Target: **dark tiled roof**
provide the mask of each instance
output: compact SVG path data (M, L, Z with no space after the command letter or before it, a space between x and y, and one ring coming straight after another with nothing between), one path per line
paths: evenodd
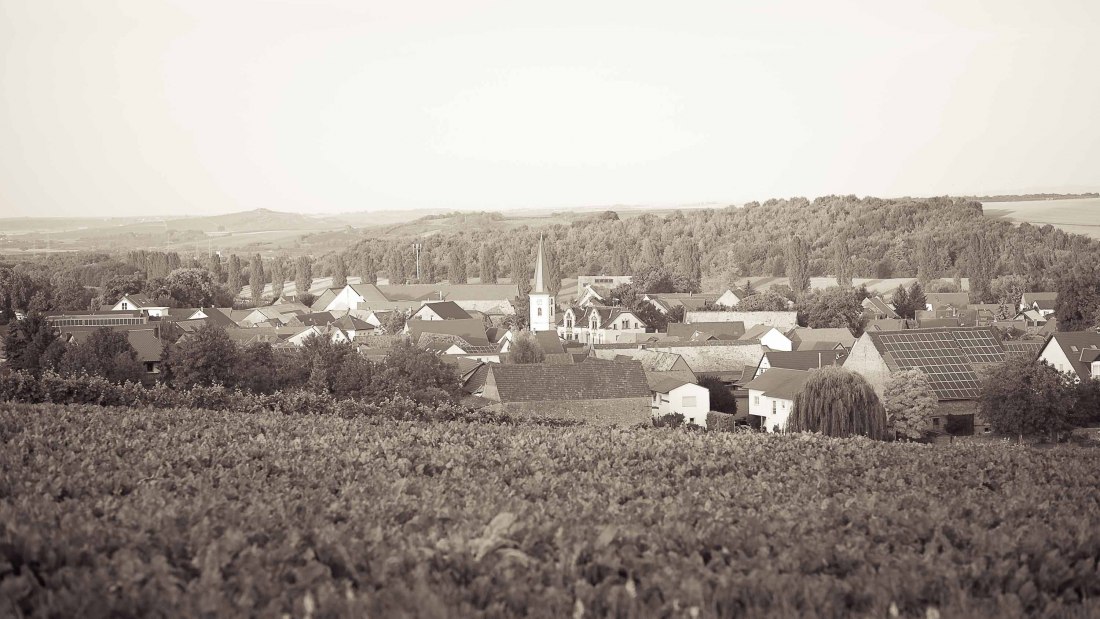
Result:
M745 331L738 339L744 341L757 340L772 330L777 328L770 325L758 324Z
M783 399L793 400L795 395L799 392L811 375L810 371L773 367L743 386L743 388L762 391L766 396Z
M470 314L453 301L446 301L442 302L425 303L423 307L427 307L442 319L447 320L467 319L471 318Z
M877 315L882 315L889 319L895 319L899 317L895 310L887 304L885 300L878 296L866 298L862 303L865 309Z
M804 370L816 369L832 365L841 365L847 355L842 351L769 351L765 353L771 368L781 368L795 370Z
M374 329L374 326L364 321L349 314L347 314L334 321L332 324L337 327L344 330L370 330Z
M1091 376L1090 365L1091 361L1085 361L1086 355L1090 355L1092 351L1100 348L1100 334L1095 331L1078 331L1076 332L1058 332L1051 335L1044 344L1043 349L1052 342L1060 347L1078 376L1083 379Z
M371 303L375 303L386 302L390 300L375 284L349 284L354 292L364 299L364 302Z
M788 335L792 342L819 342L842 343L845 347L849 348L854 344L856 339L847 328L814 328L800 327L792 330Z
M535 340L544 354L550 354L565 353L564 348L559 337L555 331L540 331L534 333Z
M647 373L647 377L649 388L653 391L659 393L668 393L677 388L686 384L693 384L693 382L681 376L675 375L668 375L664 373Z
M950 305L959 308L965 308L970 302L969 293L965 292L957 293L926 293L926 302L932 306L933 310Z
M408 321L409 332L414 342L420 341L420 335L426 333L459 336L469 344L475 346L486 346L490 343L486 335L486 330L482 320L468 318L466 319L431 321L425 320L412 320Z
M569 365L531 364L490 365L490 371L502 402L593 400L648 397L650 392L642 366L636 362L617 362L613 363L585 363Z

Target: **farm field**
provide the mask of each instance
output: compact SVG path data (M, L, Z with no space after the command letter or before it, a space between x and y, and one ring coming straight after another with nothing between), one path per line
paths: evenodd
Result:
M1047 200L1008 202L983 202L983 209L987 217L1003 218L1020 223L1025 222L1038 226L1050 224L1069 233L1081 234L1100 239L1100 197L1079 199Z
M36 616L240 615L349 616L824 616L924 616L933 608L943 617L1086 616L1100 612L1100 479L1100 450L1069 447L1041 451L1013 446L927 446L815 437L700 433L659 429L508 427L477 423L408 423L374 419L3 404L0 418L0 614Z

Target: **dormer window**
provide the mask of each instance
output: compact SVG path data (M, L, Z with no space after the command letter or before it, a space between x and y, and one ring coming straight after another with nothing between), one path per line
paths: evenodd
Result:
M128 310L128 303L125 301L124 300L121 304L121 309L124 310Z

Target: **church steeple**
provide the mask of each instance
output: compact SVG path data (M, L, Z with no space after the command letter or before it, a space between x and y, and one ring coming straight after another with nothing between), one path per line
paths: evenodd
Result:
M540 235L534 278L534 283L529 295L530 315L530 330L535 332L553 330L555 321L554 316L554 300L550 295L547 285L550 280L544 254L544 242L542 236Z
M546 288L546 283L549 278L546 268L543 245L543 238L541 234L539 243L536 261L534 279L534 284L532 290L533 293L546 293L550 292Z

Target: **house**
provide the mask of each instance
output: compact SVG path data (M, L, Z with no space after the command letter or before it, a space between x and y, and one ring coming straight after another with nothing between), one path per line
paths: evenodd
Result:
M141 325L149 323L149 315L141 309L122 311L101 311L97 310L83 311L51 311L43 314L49 326L60 329L72 327L98 327L107 326L112 327L120 325Z
M1051 335L1043 342L1037 360L1047 363L1059 371L1069 374L1075 382L1087 379L1100 378L1100 334L1095 331L1079 331L1075 332L1057 332Z
M224 328L239 326L232 316L234 311L232 308L221 308L210 307L206 308L198 308L187 320L203 320L207 323Z
M746 330L743 322L697 322L693 323L667 323L667 336L676 337L683 341L696 341L708 339L725 340L735 340L740 338Z
M124 296L112 306L111 311L125 311L142 310L152 317L160 317L168 315L169 307L158 304L145 295L135 294L128 294Z
M627 426L648 422L651 416L651 393L640 362L589 362L564 365L546 364L490 364L480 395L491 402L493 408L517 416L555 417L585 421L598 424Z
M678 308L682 308L686 311L697 311L716 306L731 308L738 304L747 295L742 291L735 291L730 288L720 293L650 293L643 296L643 301L648 302L664 315Z
M322 327L315 326L307 327L303 330L287 339L287 343L296 346L302 346L310 337L317 337L330 340L335 343L350 343L350 338L339 328L330 325Z
M758 377L774 368L788 369L806 371L833 365L843 365L847 353L841 350L811 350L809 351L765 351L760 358L754 377Z
M1020 304L1018 309L1021 311L1031 309L1043 311L1048 311L1052 314L1054 310L1054 305L1057 299L1057 292L1026 292L1021 295Z
M903 330L909 328L908 322L904 319L880 319L867 322L863 331L888 331Z
M760 324L762 325L756 325L746 330L744 334L738 339L742 341L758 341L763 345L772 350L785 351L791 351L793 347L792 341L781 331L777 328L773 326Z
M925 309L929 311L935 311L943 309L955 310L964 309L970 304L969 293L965 292L960 292L956 293L925 293L926 305Z
M453 301L466 310L478 310L491 315L500 311L510 316L516 314L513 302L519 295L518 285L513 284L407 284L403 285L378 285L378 289L389 301L391 305L371 305L370 309L403 309L416 310L425 302L446 301Z
M409 320L406 325L412 343L420 343L424 334L429 334L443 336L450 336L460 339L463 343L473 346L487 346L491 343L487 339L485 325L480 319L469 318L463 319L435 321L423 320Z
M266 325L273 326L287 325L295 317L311 313L309 308L300 304L289 304L285 305L256 307L237 323L243 326Z
M314 311L343 311L361 309L385 308L390 309L391 300L374 284L348 284L338 290L322 308L318 309L318 303L326 296L324 292L313 305Z
M473 316L453 301L437 302L425 303L421 308L417 310L410 316L410 320L445 320L468 319Z
M355 340L357 336L362 336L374 332L376 327L348 313L334 320L331 325L339 329L345 333L350 340Z
M585 308L593 306L606 306L614 304L611 298L611 288L604 286L587 284L581 288L581 292L575 304L581 308Z
M1007 358L1007 352L995 330L990 327L956 327L889 331L865 332L852 349L843 366L864 376L881 398L884 393L886 382L893 372L910 369L919 369L927 374L939 402L937 412L933 419L933 428L945 428L948 416L965 416L972 423L977 410L980 387L979 372L986 367L1004 362Z
M746 329L760 324L773 326L785 333L797 327L797 313L793 311L686 311L684 323L727 322L742 322Z
M680 378L670 377L653 377L647 381L652 394L651 411L654 418L677 414L683 415L685 423L706 427L707 423L707 415L710 409L710 393L708 389L697 384Z
M697 383L698 379L695 373L685 359L677 353L665 351L658 351L642 348L620 350L616 349L593 349L593 356L597 359L612 361L625 361L629 360L641 363L649 382L672 378L692 383Z
M780 432L785 430L789 416L793 409L795 397L801 390L811 375L811 371L783 368L774 368L744 384L743 388L748 391L749 415L759 419L761 427L768 432Z
M788 337L795 346L795 350L818 348L812 344L818 343L835 344L826 348L836 348L835 343L849 350L854 344L856 339L847 328L818 328L798 327L787 333Z
M160 373L163 349L163 345L158 328L152 328L136 327L129 325L116 330L124 333L132 348L136 351L138 360L143 365L144 371L149 379ZM65 330L62 334L62 341L71 344L83 343L90 337L92 333L102 327L86 328L77 327Z
M557 326L558 334L562 339L576 341L587 344L612 343L623 341L637 341L633 336L646 333L648 324L632 311L624 307L612 307L594 306L583 310L573 307L567 308Z
M623 284L631 284L634 278L630 275L578 275L577 280L578 291L587 286L602 286L609 290Z
M880 296L867 297L862 301L863 315L869 320L899 319L900 317L897 313L892 305L888 303Z

